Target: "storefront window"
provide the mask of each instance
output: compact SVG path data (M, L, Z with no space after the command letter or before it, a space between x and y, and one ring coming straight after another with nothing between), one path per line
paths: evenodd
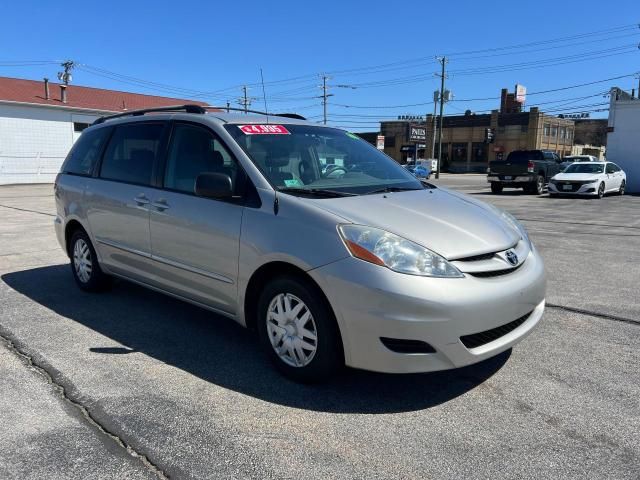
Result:
M488 158L488 153L486 144L482 142L474 142L472 145L472 161L477 162L487 162Z
M554 126L551 126L551 137L555 138L556 137L557 137L558 132L558 128L555 124Z
M546 123L544 125L543 135L547 137L550 136L550 124Z
M452 153L451 157L453 162L467 162L467 143L452 143Z

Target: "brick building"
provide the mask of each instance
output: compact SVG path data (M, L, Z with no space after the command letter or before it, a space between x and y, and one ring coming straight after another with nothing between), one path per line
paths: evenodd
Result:
M557 152L560 156L571 155L574 141L575 125L574 121L542 113L537 107L533 107L527 112L522 112L521 103L515 102L515 96L502 89L501 104L505 111L495 110L488 114L474 114L469 111L465 115L445 116L443 122L442 148L443 152L443 170L454 172L485 172L488 162L507 155L513 150L526 149L542 149ZM381 122L381 134L385 136L385 152L401 163L406 163L408 157L414 158L415 145L408 141L408 130L411 123L425 124L424 118L422 122L399 120ZM418 151L418 158L431 157L434 128L433 115L428 115L426 119L427 141ZM492 144L485 144L485 135L489 127L495 136ZM437 144L434 157L437 157Z
M0 184L15 183L52 183L68 151L84 129L100 116L137 109L189 103L206 104L189 100L132 93L72 85L67 86L50 82L0 77Z

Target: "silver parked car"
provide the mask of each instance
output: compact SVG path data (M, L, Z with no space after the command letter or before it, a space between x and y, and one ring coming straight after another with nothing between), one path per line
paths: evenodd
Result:
M80 288L92 292L105 287L111 277L119 277L215 311L257 331L261 344L276 366L287 375L302 382L323 379L343 365L381 372L422 372L459 367L484 360L512 347L531 331L543 316L546 283L542 259L519 222L507 213L462 194L422 183L386 155L349 132L310 123L293 116L237 115L191 106L132 112L100 119L84 132L67 157L55 185L57 212L55 223L58 240L71 259L72 272Z

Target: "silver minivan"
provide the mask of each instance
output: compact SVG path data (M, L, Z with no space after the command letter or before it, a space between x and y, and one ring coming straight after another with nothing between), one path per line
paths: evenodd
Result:
M544 314L546 281L542 259L521 224L512 215L460 193L419 181L389 157L350 132L311 123L296 116L230 114L191 105L132 112L102 118L85 130L69 154L55 183L57 238L71 260L72 272L80 289L99 292L115 276L192 303L231 318L256 331L267 355L284 374L301 382L326 378L343 365L380 372L422 372L460 367L484 360L512 347L531 331Z

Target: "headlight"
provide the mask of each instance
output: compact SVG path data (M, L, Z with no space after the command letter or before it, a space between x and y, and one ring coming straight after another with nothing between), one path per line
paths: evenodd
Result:
M391 233L377 228L349 224L339 226L338 230L349 252L355 257L365 261L386 267L396 272L421 276L458 278L464 275L444 258L422 246Z
M598 179L590 179L583 181L587 184L589 184L594 183L598 181Z
M527 232L523 225L512 215L510 213L496 209L496 210L500 211L500 214L503 219L517 230L520 234L523 240L527 242L530 248L532 245Z

